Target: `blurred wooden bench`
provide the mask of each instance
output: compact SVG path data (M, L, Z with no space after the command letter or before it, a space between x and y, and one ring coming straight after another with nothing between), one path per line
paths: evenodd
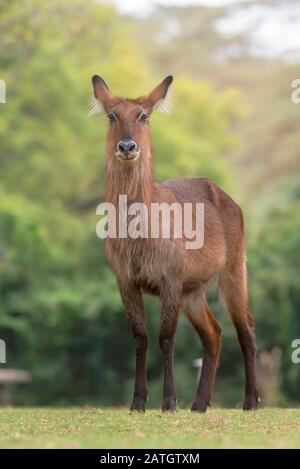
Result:
M8 406L12 405L11 394L11 386L15 384L22 383L27 383L32 380L32 376L30 372L24 370L12 369L0 369L0 404L4 406Z

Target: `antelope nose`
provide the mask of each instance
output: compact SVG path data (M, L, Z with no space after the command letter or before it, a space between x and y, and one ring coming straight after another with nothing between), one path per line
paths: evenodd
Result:
M117 147L117 151L122 154L126 156L134 152L136 152L137 148L137 144L132 140L122 140L118 143Z

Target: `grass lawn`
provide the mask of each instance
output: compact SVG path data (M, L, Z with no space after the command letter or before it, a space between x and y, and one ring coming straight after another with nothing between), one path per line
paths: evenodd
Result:
M149 410L144 414L131 414L125 409L69 408L65 409L37 408L1 408L0 413L0 448L7 448L172 448L300 448L300 409L264 409L253 412L242 412L241 410L211 409L205 414L193 414L186 410L179 410L175 415L163 414L157 410Z

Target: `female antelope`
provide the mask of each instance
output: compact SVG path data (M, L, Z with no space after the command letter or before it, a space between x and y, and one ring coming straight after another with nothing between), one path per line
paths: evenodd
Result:
M174 412L176 408L176 392L173 371L173 349L179 311L181 308L201 338L203 349L203 367L196 397L191 407L192 411L205 412L209 404L221 347L221 329L209 308L205 296L205 289L215 280L218 284L233 321L244 358L246 383L244 405L245 410L255 409L258 401L255 366L255 340L253 320L248 306L247 283L245 261L245 244L241 209L228 195L206 178L180 179L161 184L154 181L152 174L152 152L149 119L152 112L163 104L173 77L168 75L149 95L134 99L124 99L113 96L102 78L95 75L92 79L97 110L103 109L109 120L106 148L106 201L113 203L117 211L119 195L127 195L128 204L140 202L149 208L154 203L180 204L200 202L204 204L204 245L198 249L186 249L183 238L123 238L106 238L105 249L108 261L117 279L125 311L133 332L136 354L136 374L132 410L144 411L147 398L146 357L148 338L142 292L160 296L162 307L159 340L162 353L164 370L164 381L162 410Z

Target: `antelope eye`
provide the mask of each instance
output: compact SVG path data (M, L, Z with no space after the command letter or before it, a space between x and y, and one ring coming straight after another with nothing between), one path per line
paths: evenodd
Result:
M110 113L108 116L108 118L110 122L114 122L116 121L116 117L114 113Z
M143 113L139 116L139 120L142 122L145 122L147 120L148 116L145 112L141 112Z

